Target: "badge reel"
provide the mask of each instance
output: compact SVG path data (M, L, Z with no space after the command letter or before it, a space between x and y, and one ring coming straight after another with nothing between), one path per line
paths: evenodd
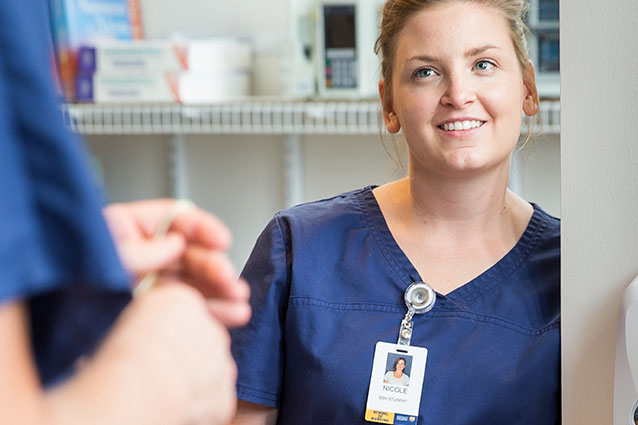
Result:
M412 317L416 314L424 314L430 311L434 306L436 299L436 295L434 291L428 284L421 282L417 282L410 285L406 290L404 294L404 300L407 307L408 311L402 321L397 344L402 345L410 345L413 327Z
M396 344L380 341L376 344L365 415L365 421L401 425L406 424L413 425L417 423L421 395L425 374L425 369L428 350L424 347L410 346L414 325L413 320L414 314L424 314L432 310L436 301L436 295L434 291L428 284L421 282L414 282L406 289L404 296L407 312L401 322L398 339Z

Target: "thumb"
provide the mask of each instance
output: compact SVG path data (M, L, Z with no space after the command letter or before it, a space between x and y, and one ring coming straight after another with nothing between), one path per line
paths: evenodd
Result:
M163 239L151 239L128 241L122 243L119 251L122 258L122 262L127 271L134 275L140 275L152 271L160 270L167 267L184 253L186 243L183 237L176 233L168 233Z

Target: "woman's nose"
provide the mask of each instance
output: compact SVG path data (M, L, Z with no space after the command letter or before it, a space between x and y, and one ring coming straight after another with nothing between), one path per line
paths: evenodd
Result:
M465 75L461 73L456 73L448 75L446 89L441 99L441 103L447 106L450 106L456 109L460 109L473 102L476 98L476 96L470 80L470 76Z

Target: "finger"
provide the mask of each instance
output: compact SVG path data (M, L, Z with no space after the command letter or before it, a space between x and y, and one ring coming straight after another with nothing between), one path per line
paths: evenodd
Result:
M118 203L111 204L103 208L103 215L112 234L114 239L117 241L121 241L133 237L141 237L145 236L143 232L139 227L135 219L130 212L130 208L126 204Z
M121 205L125 212L135 224L140 232L146 237L153 237L163 219L168 216L176 201L168 198L145 200L126 203Z
M231 232L218 218L198 207L193 207L178 214L172 221L169 230L180 232L191 243L204 245L213 249L227 250L232 242ZM141 233L147 237L153 236L165 218L171 215L171 211L175 206L176 200L165 198L132 202L121 205L126 214L131 214Z
M197 280L187 275L180 274L176 277L196 289L207 299L222 299L232 301L248 301L250 296L250 290L248 285L243 279L236 280L224 285L220 285L207 281Z
M158 240L150 239L128 241L122 243L119 249L124 267L131 273L135 275L139 275L152 271L160 270L167 267L178 260L185 250L185 242L183 236L173 233L169 233L163 238Z
M250 297L250 289L248 283L243 279L237 279L224 286L217 285L208 281L204 281L194 278L190 275L185 273L182 267L178 266L182 262L177 262L170 265L167 269L163 269L159 276L159 280L174 280L179 281L192 287L200 292L206 299L218 298L235 301L248 301Z
M237 273L235 268L228 258L226 254L221 253L195 246L187 248L183 259L183 274L198 287L204 295L208 297L235 298L240 298L246 293L243 287L237 285Z
M241 326L247 323L251 315L251 308L247 302L237 301L231 301L216 299L207 300L207 305L210 312L217 320L226 326L231 327Z
M212 214L200 208L192 208L177 215L173 221L170 228L173 231L180 231L185 237L189 243L201 245L213 249L226 251L232 243L232 236L230 231L223 222Z

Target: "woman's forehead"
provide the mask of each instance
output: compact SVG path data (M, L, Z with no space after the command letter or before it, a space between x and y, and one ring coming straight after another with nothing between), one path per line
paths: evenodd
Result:
M473 50L480 49L486 46L491 46L505 50L513 50L510 32L506 19L498 9L474 3L460 2L453 2L430 7L418 12L409 19L398 37L397 45L397 54L408 58L413 55L437 57L448 54L461 54L465 55Z

